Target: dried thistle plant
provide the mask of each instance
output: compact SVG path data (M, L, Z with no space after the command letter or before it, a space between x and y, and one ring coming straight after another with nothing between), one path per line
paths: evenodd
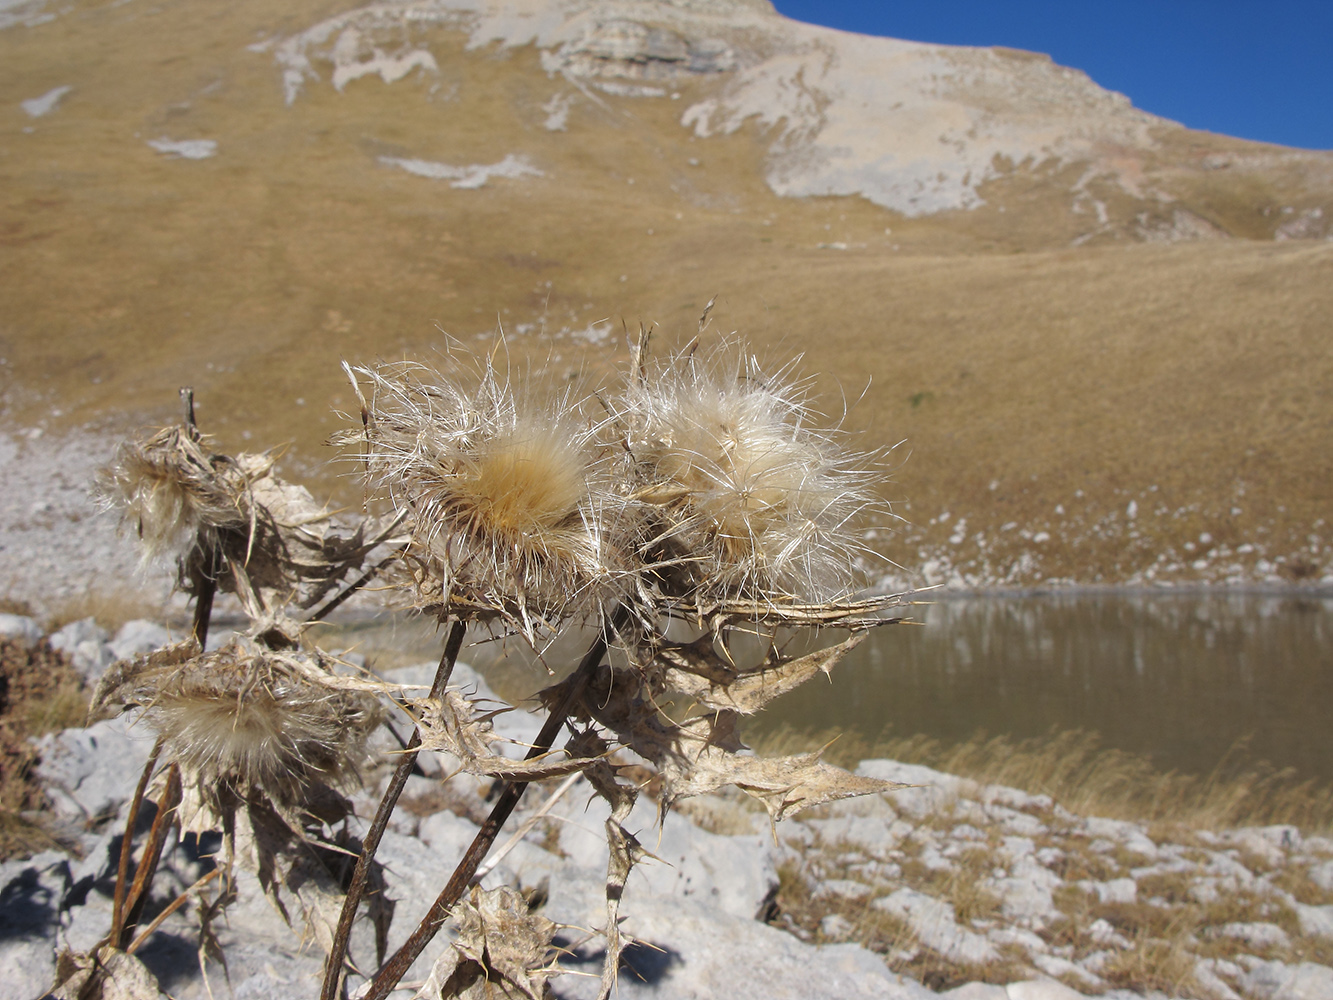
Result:
M901 598L855 596L860 546L850 522L876 507L874 457L852 451L840 429L822 427L792 364L767 373L738 343L648 360L646 335L634 348L630 378L593 419L572 392L508 377L488 358L454 354L445 373L410 363L346 369L362 406L362 427L335 440L356 449L370 493L391 511L386 520L340 521L274 473L271 455L212 455L190 421L122 451L104 486L152 548L183 547L182 576L202 606L207 579L236 594L253 622L246 636L208 654L193 640L112 668L96 696L99 707L135 707L157 732L164 769L156 795L169 822L228 830L227 852L259 873L266 892L283 913L294 898L328 956L321 998L332 1000L346 991L347 947L366 887L375 883L374 855L419 752L445 752L465 770L503 780L493 811L416 930L359 994L371 1000L386 997L448 918L460 929L420 996L549 996L551 927L511 892L468 894L481 863L530 781L582 772L608 804L607 951L600 996L609 997L627 936L619 929L619 898L634 865L648 855L625 825L639 790L612 761L624 749L658 769L663 813L678 799L732 784L760 800L774 821L817 803L896 787L832 767L811 754L763 760L745 752L740 721L815 676L826 675ZM330 826L348 815L334 785L358 773L386 685L341 675L302 637L301 613L326 597L386 541L396 548L398 594L451 628L429 696L400 705L415 727L363 840L350 880L335 879L319 853L342 845ZM548 715L524 762L496 754L489 713L447 684L469 624L523 636L536 647L570 623L596 622L599 635L572 674L539 694ZM829 626L852 634L829 648L789 653L793 635ZM385 941L389 911L381 893L370 902L379 944ZM348 582L327 607L366 581ZM122 905L132 928L136 895Z
M250 619L283 629L277 619L313 608L366 562L368 556L379 547L394 544L395 521L348 520L316 502L306 489L276 477L274 453L227 455L214 451L210 440L188 420L179 426L164 428L142 441L127 442L98 477L97 492L102 504L136 526L146 561L175 551L179 560L179 584L196 598L216 588L236 595ZM286 627L288 644L294 644L291 627Z
M373 492L387 499L413 536L406 554L416 606L440 616L499 622L535 641L539 631L549 635L567 620L594 617L632 566L617 537L623 501L610 487L605 449L598 444L597 431L568 391L542 398L531 385L518 392L490 359L456 360L447 374L413 364L347 369L355 384L363 377L371 388L369 402L363 398L364 435L342 435L341 442L364 442L367 479Z

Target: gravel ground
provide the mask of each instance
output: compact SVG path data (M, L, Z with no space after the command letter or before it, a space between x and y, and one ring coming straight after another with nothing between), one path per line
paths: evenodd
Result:
M114 514L99 511L90 494L96 470L110 458L118 442L113 438L83 432L57 437L34 430L15 435L0 435L0 479L5 485L0 497L0 596L26 601L39 614L48 614L55 608L86 598L113 598L161 605L168 600L171 575L164 567L151 567L141 571L133 535L121 529Z

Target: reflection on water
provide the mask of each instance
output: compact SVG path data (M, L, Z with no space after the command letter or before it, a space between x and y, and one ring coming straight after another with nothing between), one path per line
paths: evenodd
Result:
M799 729L835 728L877 738L888 726L896 736L923 733L949 743L964 741L983 729L988 735L1039 736L1053 728L1097 730L1106 746L1151 754L1158 766L1196 773L1209 773L1239 738L1249 737L1251 755L1320 779L1333 780L1333 599L1237 594L1173 595L957 598L916 609L921 625L882 628L847 658L829 683L812 682L766 709L762 729L785 723Z
M889 728L894 735L925 734L948 743L965 741L983 729L988 735L1041 736L1054 728L1096 730L1106 746L1150 754L1160 768L1209 773L1240 738L1248 737L1250 755L1329 782L1333 776L1333 599L1249 594L1085 595L950 599L913 609L919 625L894 625L875 632L836 669L831 682L817 678L770 705L746 731L771 729L784 723L796 729L856 731L873 741ZM430 623L399 621L344 634L387 668L437 658L443 642ZM543 669L517 654L520 643L474 646L464 653L506 697L524 697L550 680ZM557 670L579 658L589 636L567 638L550 651L549 662Z

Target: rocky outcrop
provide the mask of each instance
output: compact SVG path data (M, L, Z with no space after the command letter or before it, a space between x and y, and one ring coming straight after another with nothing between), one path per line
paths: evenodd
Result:
M654 802L642 796L626 825L652 854L625 887L622 931L635 942L625 953L618 995L629 998L927 998L942 990L963 1000L1063 1000L1082 995L1127 996L1125 990L1223 1000L1333 997L1333 841L1284 826L1217 831L1148 829L1140 823L1074 814L1048 798L890 760L869 760L858 772L914 787L823 806L774 828L739 799L715 798L660 819ZM0 868L0 971L14 996L36 996L50 984L60 949L89 949L106 931L124 812L153 737L118 719L42 738L40 772L49 797L51 825L78 844L74 854L47 851ZM564 969L597 972L603 952L606 804L577 783L550 802L534 788L513 823L531 819L526 835L497 858L482 885L512 885L542 899L545 916L563 926ZM462 774L442 784L451 761L431 759L410 784L379 854L394 915L386 945L397 948L424 913L485 814L489 782ZM254 878L242 873L224 925L214 924L235 996L287 998L314 994L320 956L267 902ZM199 929L187 908L170 917L138 955L172 997L204 997L225 970L196 958ZM130 623L112 639L93 622L75 622L48 640L90 664L158 642L163 633L150 622ZM188 836L169 851L154 887L154 908L162 907L214 865L210 839ZM496 726L519 746L535 737L536 717L507 712ZM595 997L597 979L570 975L555 980L557 997ZM372 932L366 927L354 938L352 954L362 969L377 963ZM379 796L373 786L359 792L351 835L359 835ZM480 676L460 665L453 680L483 699L493 696ZM425 685L434 669L428 664L395 673L398 683ZM27 636L33 629L13 615L0 621L9 634ZM386 761L398 745L386 731L379 737ZM410 977L424 978L434 957L427 953Z

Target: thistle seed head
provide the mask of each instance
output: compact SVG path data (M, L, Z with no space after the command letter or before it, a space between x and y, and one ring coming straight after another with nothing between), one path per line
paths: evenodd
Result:
M770 375L754 359L725 344L707 356L681 355L646 371L631 383L617 407L638 486L635 496L656 511L656 529L647 542L649 562L684 568L663 574L669 588L691 596L700 604L732 599L824 602L845 597L855 589L855 558L862 548L848 526L855 516L878 502L870 488L875 475L868 456L846 451L841 431L813 428L804 385L793 377L790 365Z
M185 781L198 787L206 801L215 801L228 790L243 799L256 790L281 805L297 805L313 783L336 783L356 774L365 757L365 739L381 717L378 703L370 696L338 687L336 678L316 660L304 654L276 655L242 638L220 649L162 669L145 669L112 698L144 706L148 724L165 738L165 757L180 763Z
M610 488L595 431L567 393L543 397L533 390L518 396L488 360L470 370L461 365L447 376L413 364L354 369L374 388L367 410L367 467L370 484L405 515L414 541L409 551L418 606L479 618L498 618L532 638L536 627L595 612L624 565L608 527L616 523L615 509L624 505Z
M123 443L111 464L99 473L95 491L102 506L120 511L123 518L133 524L142 542L145 562L170 552L179 552L190 545L200 530L243 527L245 518L237 505L232 473L226 460L206 450L207 440L186 425L163 428L147 440Z

